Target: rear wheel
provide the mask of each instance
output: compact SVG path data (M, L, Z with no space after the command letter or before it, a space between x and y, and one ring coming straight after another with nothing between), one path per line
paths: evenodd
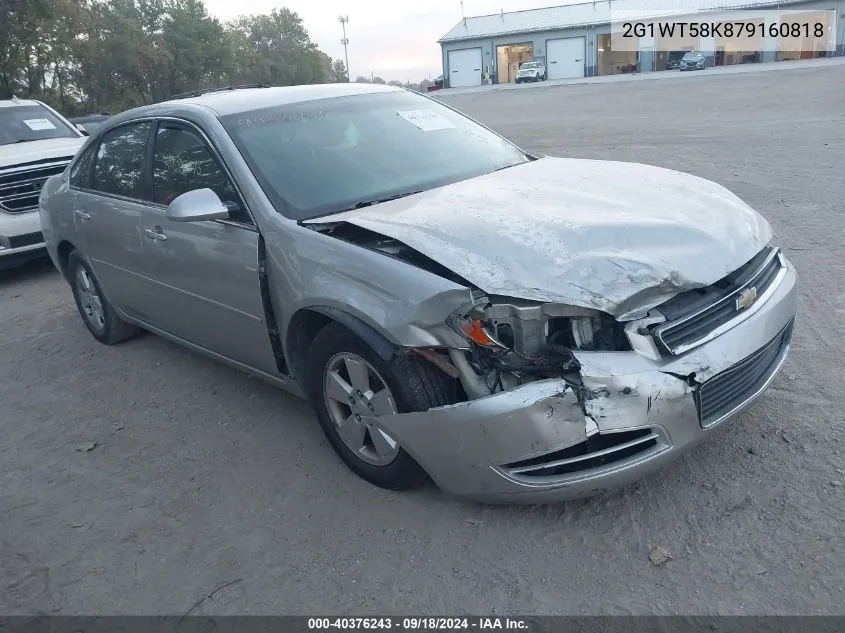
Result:
M140 329L121 320L103 294L99 284L90 268L78 251L71 251L68 260L68 272L74 297L80 314L84 323L92 335L99 341L108 345L119 343L134 337L139 333Z
M337 454L353 472L372 484L386 489L403 490L420 486L428 476L394 438L378 427L373 418L396 413L423 411L455 401L454 390L444 376L422 359L399 354L389 361L384 360L349 330L338 324L331 324L322 329L313 342L309 352L307 382L308 391L323 431Z

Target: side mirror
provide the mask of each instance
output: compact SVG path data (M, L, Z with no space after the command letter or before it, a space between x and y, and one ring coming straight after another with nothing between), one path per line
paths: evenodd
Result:
M214 191L208 188L204 188L186 192L175 198L168 206L165 214L168 219L178 222L188 222L229 219L229 211Z
M76 124L75 126L77 130L85 136L90 136L90 134L84 126L83 124Z

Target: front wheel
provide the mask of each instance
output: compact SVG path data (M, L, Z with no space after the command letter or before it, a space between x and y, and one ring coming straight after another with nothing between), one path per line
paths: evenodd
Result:
M370 483L386 489L403 490L416 488L426 480L427 475L411 456L387 433L374 424L373 417L425 410L455 402L454 390L445 376L428 363L414 356L396 355L389 362L383 359L349 330L338 324L329 324L317 335L310 348L306 381L307 389L325 435L338 455L352 471Z

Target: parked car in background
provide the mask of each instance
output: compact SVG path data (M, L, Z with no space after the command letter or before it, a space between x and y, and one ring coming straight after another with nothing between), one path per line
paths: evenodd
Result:
M440 90L444 88L444 77L442 74L435 78L433 85L428 86L427 91L430 92Z
M113 345L147 329L310 399L329 443L353 472L381 487L407 490L429 477L450 493L497 502L542 502L589 495L625 484L657 469L701 441L760 396L781 368L790 347L797 302L797 273L774 243L769 222L728 190L694 175L636 163L536 157L437 100L389 85L342 83L208 92L123 112L92 137L65 173L49 179L40 197L41 220L50 255L72 289L82 321L97 340ZM279 465L286 477L300 476L298 470Z
M685 51L669 51L667 59L666 70L674 70L679 68L682 60L686 53Z
M97 132L108 119L112 116L110 113L103 112L70 118L69 121L84 133L93 134Z
M84 136L55 110L38 101L13 98L9 100L0 100L0 269L19 265L46 254L38 214L38 200L41 189L48 177L61 173L84 142Z
M679 64L679 70L683 71L688 70L701 70L706 68L707 61L705 56L701 53L696 51L691 51L684 54Z
M529 81L538 82L546 79L546 69L544 64L536 61L522 63L515 76L515 83L520 83Z

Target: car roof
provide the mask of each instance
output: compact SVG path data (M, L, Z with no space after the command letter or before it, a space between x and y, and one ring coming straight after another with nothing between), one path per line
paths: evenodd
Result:
M4 100L0 100L0 107L10 107L25 106L42 105L40 101L25 99L8 99Z
M196 105L203 106L212 110L219 116L224 116L279 105L285 105L338 97L389 92L402 92L402 88L379 84L357 83L337 83L335 84L320 84L280 87L236 88L206 92L169 100L155 105L161 106ZM154 106L146 106L140 109L152 108Z
M84 115L73 117L69 117L68 120L72 122L95 122L111 118L112 115L102 114L92 114L88 115Z

